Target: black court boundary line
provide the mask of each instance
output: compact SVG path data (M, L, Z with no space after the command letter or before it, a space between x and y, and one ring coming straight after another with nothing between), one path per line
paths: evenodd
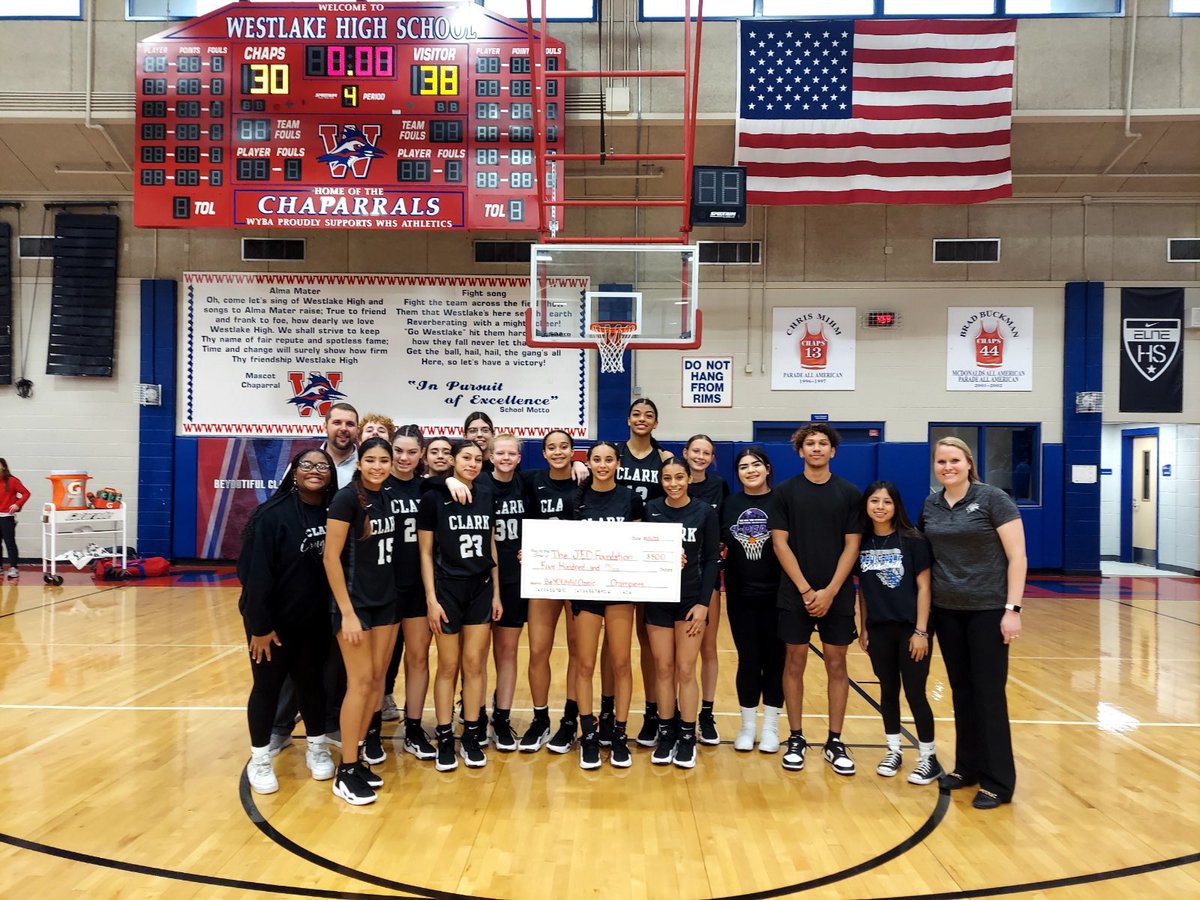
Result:
M938 802L925 823L908 837L895 846L872 858L847 868L808 881L757 892L723 896L712 900L762 900L806 891L857 876L904 854L925 840L943 820L950 805L950 791L939 790ZM306 849L283 835L263 818L253 801L247 774L243 771L240 786L243 806L253 822L265 834L283 848L307 861L347 876L382 886L392 886L400 883L365 873L324 858ZM485 900L477 895L438 891L404 884L403 889L431 900Z
M348 898L352 900L377 900L381 898L397 898L397 894L378 894L342 891L249 881L245 880L206 875L139 864L83 853L0 833L0 843L62 859L131 873L180 881L247 891L265 892L280 895L327 898Z
M713 900L760 900L804 892L851 878L878 867L906 853L924 841L940 824L948 811L951 799L949 791L939 789L939 797L934 809L924 823L906 839L883 853L848 868L803 882L756 892L722 896Z
M1069 876L1062 878L1012 885L967 889L959 891L893 896L882 900L958 900L962 898L973 898L1015 894L1088 884L1145 874L1200 862L1200 852L1144 864L1083 875Z
M244 811L259 830L283 849L311 863L368 883L410 892L432 900L487 900L477 895L441 891L394 881L343 865L316 854L287 837L267 821L255 804L249 785L247 770L243 768L239 784L239 791ZM942 822L950 806L950 791L939 789L938 801L927 820L914 832L898 844L878 855L848 868L802 882L756 892L724 896L712 900L759 900L803 892L854 877L899 857L924 841ZM869 705L880 711L879 704L851 678L850 683ZM914 746L918 743L914 736L902 727L902 732ZM823 660L821 652L810 642L809 647Z
M1156 616L1166 618L1196 627L1200 627L1200 622L1185 619L1174 616L1155 610L1146 609L1124 600L1113 598L1100 598L1108 602L1115 603L1129 608L1136 611L1149 613ZM1194 600L1187 602L1195 602Z
M450 900L467 897L477 900L487 899L471 895L447 892L396 881L369 873L334 861L318 854L289 838L268 822L256 805L249 785L247 772L244 766L239 783L239 793L243 808L251 822L270 840L284 850L312 864L340 874L346 877L430 900Z
M45 609L49 607L73 600L77 600L110 592L123 585L110 585L85 593L62 598L34 606L14 610L11 612L0 614L0 619L11 617L25 612Z

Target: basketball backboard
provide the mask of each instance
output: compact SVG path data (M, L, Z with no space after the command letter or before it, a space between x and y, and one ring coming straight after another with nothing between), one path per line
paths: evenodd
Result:
M531 346L590 348L597 346L594 326L606 323L631 323L628 345L634 349L691 349L700 346L702 321L698 308L698 248L693 245L548 244L531 247L531 294L527 320L527 343Z

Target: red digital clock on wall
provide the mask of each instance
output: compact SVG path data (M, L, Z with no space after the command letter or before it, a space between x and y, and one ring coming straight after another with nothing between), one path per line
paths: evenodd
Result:
M342 3L235 3L147 39L138 44L136 171L133 216L138 227L537 229L539 189L551 199L562 168L552 158L564 144L563 79L554 74L565 69L564 45L476 6L449 2L350 2ZM544 106L544 134L537 133L534 116L536 103Z

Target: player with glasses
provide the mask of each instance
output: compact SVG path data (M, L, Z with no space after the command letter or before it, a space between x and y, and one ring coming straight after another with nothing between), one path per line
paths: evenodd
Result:
M494 424L490 417L483 411L475 410L468 415L463 425L463 437L478 446L483 455L483 471L488 472L492 471L493 467L491 460L491 444L494 433Z
M278 791L270 744L272 724L285 678L292 677L307 734L306 763L315 780L328 780L334 776L334 765L328 750L326 734L326 695L321 672L332 634L327 604L328 586L322 561L326 526L326 511L336 490L332 475L333 461L323 449L301 450L275 494L253 512L245 528L237 572L243 586L238 606L244 621L253 679L247 710L251 742L251 760L246 769L250 786L258 794Z

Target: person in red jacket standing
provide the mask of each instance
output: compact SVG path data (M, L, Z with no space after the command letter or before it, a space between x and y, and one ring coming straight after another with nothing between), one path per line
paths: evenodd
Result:
M9 566L5 577L12 578L18 577L19 554L15 536L16 528L15 514L20 511L30 496L29 491L18 478L12 475L4 458L0 458L0 538L9 555Z

